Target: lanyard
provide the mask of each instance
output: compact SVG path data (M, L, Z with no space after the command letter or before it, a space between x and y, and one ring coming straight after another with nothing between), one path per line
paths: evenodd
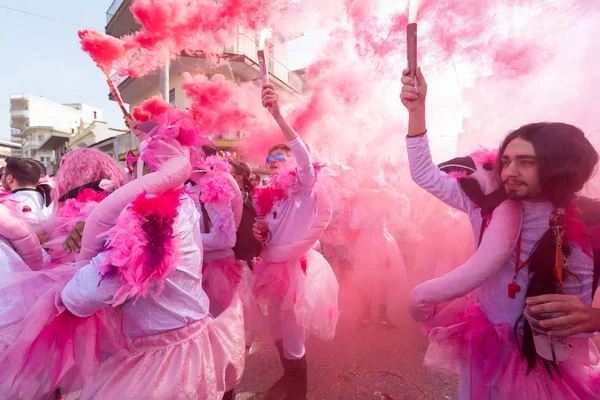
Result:
M508 297L512 299L516 299L516 293L520 292L521 288L516 282L517 274L529 264L531 258L531 254L522 264L521 261L521 253L522 233L520 233L517 242L516 252L515 269L515 273L512 281L508 286Z

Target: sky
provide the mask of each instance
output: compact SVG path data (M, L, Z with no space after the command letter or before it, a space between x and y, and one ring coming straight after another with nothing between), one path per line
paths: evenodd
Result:
M77 33L79 27L40 18L6 9L6 7L40 15L103 31L106 21L106 11L113 0L95 0L91 1L73 0L0 0L0 53L4 56L0 68L0 140L10 140L10 94L31 93L59 103L76 103L81 102L104 109L104 117L113 127L124 127L120 112L115 103L108 100L108 90L102 74L87 55L80 49Z
M87 55L80 49L77 32L82 26L103 31L106 24L106 13L113 0L19 0L0 0L0 54L5 55L0 67L0 140L10 140L10 94L31 93L59 103L76 103L81 102L104 109L104 118L112 127L119 128L124 127L122 116L116 103L108 100L108 89L102 74ZM308 51L304 43L318 39L318 34L309 34L291 45L290 69L301 68L314 59L314 47L309 46ZM79 26L53 21L7 9L10 8L68 22Z

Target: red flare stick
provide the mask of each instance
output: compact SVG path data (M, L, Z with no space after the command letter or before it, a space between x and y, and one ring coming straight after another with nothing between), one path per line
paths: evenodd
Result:
M411 23L407 25L407 53L408 67L410 71L410 77L414 78L416 74L417 66L417 23Z
M113 80L108 74L106 74L107 82L109 88L125 117L130 117L130 115L127 111L124 105L124 103L121 97L120 93Z
M262 83L264 85L269 83L269 77L267 69L266 60L264 50L258 50L257 54L261 77Z

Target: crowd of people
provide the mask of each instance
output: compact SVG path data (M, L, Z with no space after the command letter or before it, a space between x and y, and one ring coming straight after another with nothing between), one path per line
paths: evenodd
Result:
M564 123L533 123L511 132L496 152L479 152L435 166L430 155L425 117L426 81L419 69L417 86L405 70L401 99L409 114L407 147L410 175L416 184L446 204L430 206L426 197L415 203L392 175L359 174L348 166L315 162L303 141L280 113L279 98L272 85L263 86L262 103L281 130L284 142L271 146L265 159L269 178L264 183L244 161L221 158L212 144L202 140L192 119L184 110L169 109L145 122L127 119L133 134L139 138L139 157L128 155L126 171L107 155L93 149L77 149L66 154L54 179L47 178L42 164L32 159L9 158L2 172L0 264L0 393L7 398L35 399L77 393L80 399L233 399L244 370L245 359L264 315L284 373L267 391L265 399L307 399L307 338L310 334L327 341L336 335L340 283L356 288L364 309L357 322L395 329L388 307L406 307L414 319L423 323L430 345L424 362L435 370L460 374L460 399L512 399L517 392L530 399L591 399L600 398L600 356L591 338L600 328L600 308L592 307L600 276L599 203L578 195L597 165L599 155L580 130ZM452 209L468 214L476 251L461 246L460 225Z

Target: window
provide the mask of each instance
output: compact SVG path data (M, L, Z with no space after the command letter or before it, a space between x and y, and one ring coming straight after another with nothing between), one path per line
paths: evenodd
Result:
M38 134L37 137L38 141L42 141L44 137L44 135L42 134Z
M93 111L93 119L96 120L97 120L97 111Z
M175 106L175 89L171 89L169 92L169 104L173 106Z

